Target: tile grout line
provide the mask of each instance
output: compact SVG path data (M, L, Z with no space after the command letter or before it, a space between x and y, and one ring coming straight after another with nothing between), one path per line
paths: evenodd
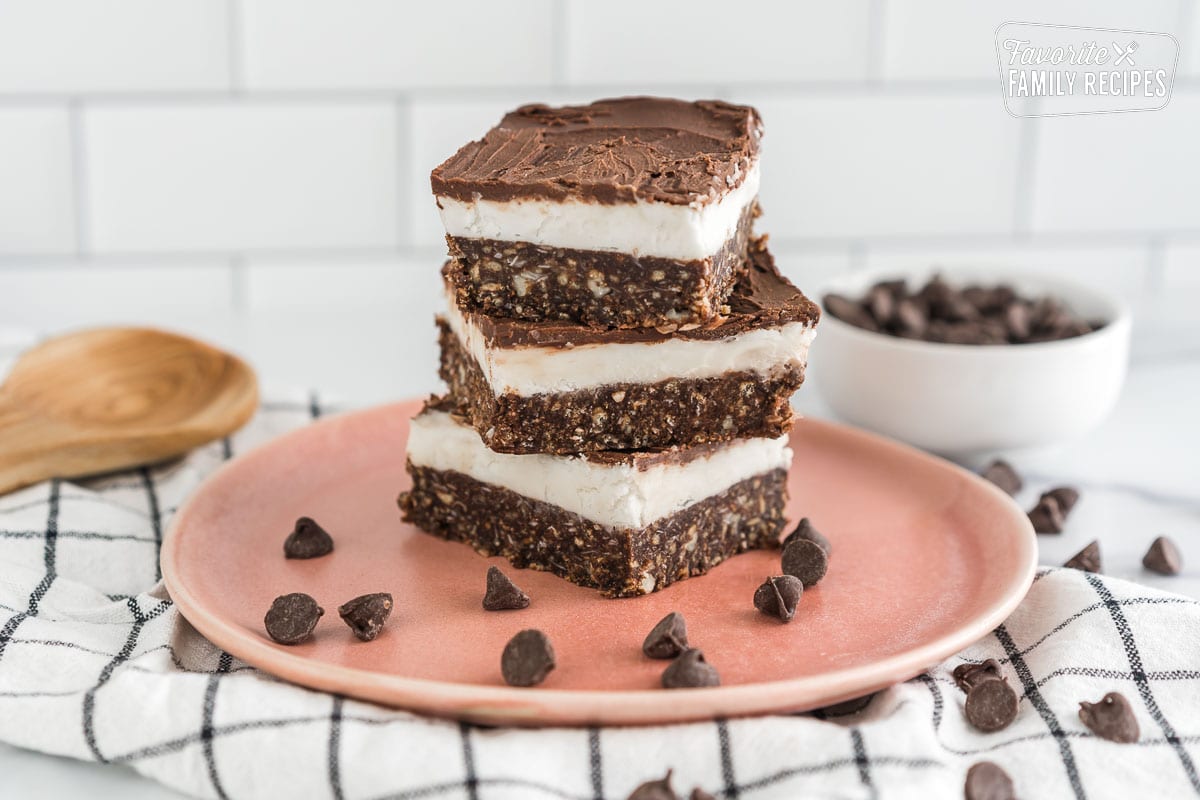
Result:
M1019 125L1014 183L1012 231L1014 238L1025 241L1032 236L1034 203L1033 193L1036 186L1038 173L1036 160L1038 151L1039 118L1035 116L1027 116L1017 121ZM1037 115L1041 105L1040 100L1034 99L1030 104L1032 114Z
M242 8L241 0L227 0L226 8L227 18L226 34L227 40L227 63L229 86L229 91L235 98L243 96L245 88L243 51L244 47Z
M551 55L552 83L556 88L564 88L568 86L567 70L568 60L568 34L569 30L568 7L566 0L552 0L551 10L551 21L552 49Z
M397 248L402 249L411 245L417 238L416 226L414 222L415 209L411 207L412 193L408 190L415 176L415 143L413 111L411 102L407 97L397 98L394 105L396 173L395 235Z
M68 110L69 139L71 155L71 177L73 196L73 205L75 244L75 256L80 259L87 258L91 243L91 222L88 212L89 208L87 195L88 183L86 179L87 165L86 137L84 133L82 100L74 98L69 101Z
M868 14L866 82L876 86L885 86L884 73L887 16L886 0L870 0Z

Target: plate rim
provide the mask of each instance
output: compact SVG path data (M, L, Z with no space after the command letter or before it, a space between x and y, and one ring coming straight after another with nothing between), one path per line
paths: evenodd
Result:
M331 415L270 439L229 460L203 479L178 509L166 531L160 555L160 566L165 588L182 616L204 637L232 655L266 673L306 688L346 695L393 708L487 724L555 726L672 724L723 717L763 715L828 705L895 685L897 674L907 680L986 636L1009 616L1026 596L1036 574L1038 554L1035 532L1023 510L1006 493L983 478L944 459L899 442L840 423L798 417L796 425L816 428L828 435L858 439L873 447L882 447L959 472L1001 501L1011 514L1020 571L1014 570L1002 594L982 613L933 640L867 664L795 678L701 689L591 690L489 686L392 675L320 661L280 649L211 613L188 589L177 568L180 531L218 477L262 451L286 446L288 440L322 428L348 424L361 417L411 413L423 400L409 399ZM605 713L595 713L601 703Z

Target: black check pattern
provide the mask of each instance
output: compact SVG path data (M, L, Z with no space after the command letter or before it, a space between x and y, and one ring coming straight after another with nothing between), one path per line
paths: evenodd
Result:
M673 768L680 792L699 786L720 798L959 798L966 767L985 758L1007 767L1022 797L1200 796L1200 602L1062 568L1041 571L1026 602L994 634L936 669L879 694L863 712L843 718L797 714L646 729L508 730L433 720L298 688L259 672L205 641L180 617L160 587L157 555L169 516L207 473L240 451L329 411L314 393L268 402L254 422L235 437L198 450L182 461L77 483L51 482L0 498L0 739L24 747L100 762L124 764L192 796L211 798L398 798L621 800L639 783ZM1000 660L1022 699L1018 720L1003 732L983 736L965 725L962 696L948 674L956 664L990 657ZM1078 700L1096 700L1110 689L1122 691L1134 703L1143 733L1138 744L1118 745L1095 738L1077 719Z

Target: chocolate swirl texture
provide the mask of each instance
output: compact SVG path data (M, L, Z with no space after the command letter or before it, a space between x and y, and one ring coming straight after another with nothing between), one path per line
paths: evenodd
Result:
M551 107L539 104L523 106L506 115L483 139L469 143L431 172L433 194L468 201L478 198L495 201L535 198L558 201L579 200L611 204L645 201L698 206L712 202L739 185L758 157L763 129L756 109L717 101L689 102L667 98L629 97L597 101L585 106Z

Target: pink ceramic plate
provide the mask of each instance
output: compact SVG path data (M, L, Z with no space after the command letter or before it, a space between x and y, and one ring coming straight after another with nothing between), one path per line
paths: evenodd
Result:
M409 419L420 404L407 402L322 420L238 458L210 477L177 515L162 552L162 571L171 594L184 616L208 639L252 665L299 684L423 712L495 724L646 724L807 709L849 699L909 678L985 635L1015 608L1031 583L1036 561L1035 535L1022 511L997 488L941 460L864 433L820 421L801 420L791 437L797 457L790 478L790 516L809 515L834 544L830 571L820 585L805 592L795 620L786 626L754 611L751 595L764 578L779 572L779 552L751 552L648 597L613 600L545 573L511 569L500 559L485 559L466 546L437 540L402 522L394 499L408 484L403 461ZM671 609L685 614L691 641L721 673L720 688L668 691L657 687L666 662L646 659L640 649L645 633ZM540 687L508 688L501 680L498 658L508 638L524 627L545 630L557 653L558 667ZM275 596L296 591L310 593L326 610L313 639L296 647L278 646L264 635L262 617ZM337 615L336 606L359 594L382 591L393 593L397 607L384 633L372 643L357 642ZM314 516L336 537L333 555L309 561L284 560L281 543L299 515ZM480 605L488 565L501 565L534 600L526 611L484 612Z

